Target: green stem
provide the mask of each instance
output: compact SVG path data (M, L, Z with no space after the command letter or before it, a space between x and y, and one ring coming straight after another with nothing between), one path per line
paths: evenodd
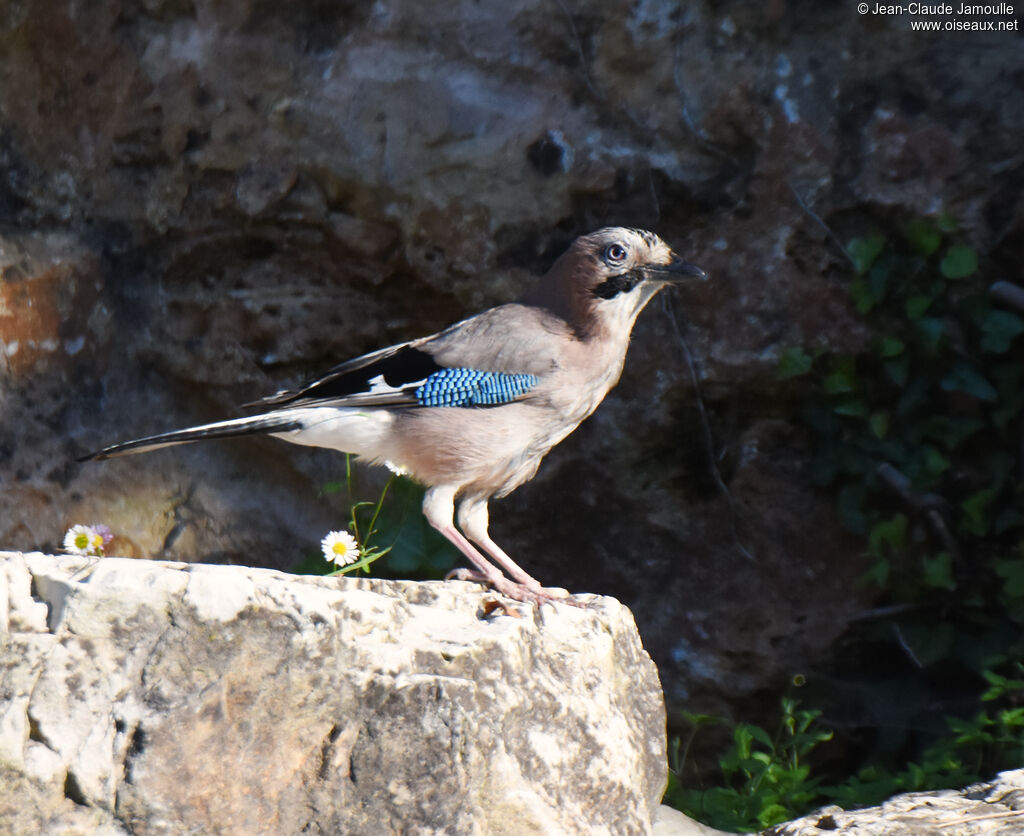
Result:
M369 540L376 532L375 526L383 505L386 496L396 476L392 475L384 487L377 501L373 514L371 518L367 536L367 541L365 545L369 546Z

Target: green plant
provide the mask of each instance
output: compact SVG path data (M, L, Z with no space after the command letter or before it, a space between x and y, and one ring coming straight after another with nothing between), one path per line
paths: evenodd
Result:
M788 384L813 442L812 479L835 494L838 515L845 527L862 538L865 563L861 583L878 607L849 629L828 676L809 675L812 710L801 713L784 703L782 729L790 717L796 734L771 737L755 726L738 725L728 752L721 756L715 787L685 788L677 777L697 730L713 720L695 717L681 758L675 757L667 802L716 827L734 830L759 828L830 801L847 806L872 805L898 792L959 786L1024 762L1024 645L1024 450L1020 442L1024 418L1024 318L992 297L977 252L960 240L956 224L946 217L886 225L899 234L872 233L852 240L848 251L855 270L849 282L851 301L874 335L855 352L813 351L798 344L780 353L776 376ZM869 726L867 720L892 703L893 692L906 695L911 684L913 723ZM831 744L816 722L819 711L833 719L853 700L857 702Z
M819 711L798 710L796 700L786 697L781 701L782 715L774 737L759 726L742 723L735 726L731 746L718 762L723 785L700 789L685 788L679 778L691 744L699 728L718 721L706 715L685 715L693 728L680 757L678 738L670 765L670 781L665 802L719 829L743 832L755 831L787 820L805 811L819 795L817 787L821 779L810 776L810 766L804 761L814 748L832 738L832 732L819 726Z
M867 766L835 786L822 787L823 796L845 808L877 804L895 794L964 786L991 776L992 772L1024 765L1024 679L1009 677L987 668L982 675L990 686L979 698L985 706L969 717L946 717L947 733L924 749L919 759L897 769L876 765ZM1024 673L1024 664L1003 660L1003 666L1019 675Z
M346 574L354 572L370 573L370 567L387 554L389 560L372 570L383 576L407 578L441 578L454 564L455 557L449 543L427 523L419 511L423 498L423 488L398 473L393 473L374 500L358 499L361 493L351 456L346 456L345 479L325 483L321 489L321 496L343 496L348 507L349 529L358 553L357 559L336 569L325 560L326 552L309 549L291 571L302 574ZM381 540L387 542L386 547L377 545Z
M1024 490L1014 471L1020 464L1006 452L1018 449L1019 420L1024 408L1024 363L1011 351L1024 329L1024 317L997 307L979 276L976 251L952 241L956 226L946 217L934 223L918 219L905 225L902 237L890 240L877 233L853 240L848 248L857 273L849 288L856 309L867 317L877 335L865 349L854 354L824 353L812 357L799 345L782 352L777 370L781 379L809 377L813 383L801 416L817 437L812 473L816 482L836 488L840 518L849 529L865 536L870 563L864 578L902 601L919 600L937 590L964 592L965 582L974 600L984 606L993 594L992 578L1001 576L1003 601L1019 612L1024 595L1024 566L1017 551L1024 531ZM985 570L978 576L978 557Z

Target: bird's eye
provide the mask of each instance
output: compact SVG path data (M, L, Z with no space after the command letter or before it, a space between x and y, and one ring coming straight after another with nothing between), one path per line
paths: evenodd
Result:
M605 251L605 260L611 263L620 263L627 258L627 251L625 247L617 243L615 243L608 246Z

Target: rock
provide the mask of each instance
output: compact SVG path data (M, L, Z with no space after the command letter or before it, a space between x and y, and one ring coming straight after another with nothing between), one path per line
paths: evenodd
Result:
M473 584L291 576L269 570L111 558L98 559L0 552L0 771L5 789L0 803L0 831L166 834L208 832L244 834L430 832L494 834L649 833L667 779L664 705L656 669L642 647L630 612L613 599L590 597L584 610L567 606L517 607L516 615L484 615L481 603L490 596Z
M837 834L856 836L930 836L934 834L969 834L973 836L1017 836L1024 831L1024 768L999 774L993 781L972 785L960 791L953 790L911 793L895 796L879 806L849 811L834 806L821 809L805 817L764 830L763 836L823 836Z
M654 822L653 836L725 836L726 832L715 829L689 818L681 812L665 805L661 805L655 813Z

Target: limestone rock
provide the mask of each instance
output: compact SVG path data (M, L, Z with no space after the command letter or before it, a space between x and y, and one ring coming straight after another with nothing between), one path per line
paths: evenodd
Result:
M912 793L895 796L878 807L849 811L836 807L827 807L799 819L775 826L764 832L763 836L832 836L839 833L848 836L931 836L935 834L956 834L960 836L1019 836L1024 830L1024 769L1001 773L992 781L970 786L959 791L954 790Z
M641 646L630 612L613 599L590 597L587 607L518 607L519 616L484 613L480 603L489 596L472 585L290 576L269 570L111 558L100 560L0 552L0 781L0 832L176 834L198 832L237 834L440 832L474 834L650 833L666 779L664 705L656 669Z

